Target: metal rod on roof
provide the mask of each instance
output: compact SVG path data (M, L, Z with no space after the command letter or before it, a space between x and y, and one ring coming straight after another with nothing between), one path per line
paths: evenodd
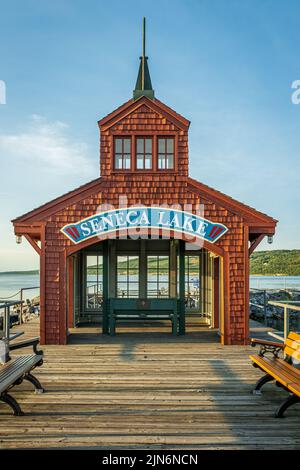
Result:
M145 88L145 57L146 39L146 19L147 18L143 17L143 21L142 38L142 90L146 89Z

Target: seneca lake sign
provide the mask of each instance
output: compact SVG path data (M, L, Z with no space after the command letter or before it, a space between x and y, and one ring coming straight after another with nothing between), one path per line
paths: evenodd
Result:
M138 207L122 208L100 212L77 222L65 225L60 231L75 244L78 244L88 239L95 237L101 237L107 234L111 234L113 239L113 234L120 231L136 229L136 234L141 229L155 230L167 230L180 233L190 237L194 237L203 240L214 243L228 231L227 227L220 223L216 223L191 213L175 209L160 207L149 207L144 206Z

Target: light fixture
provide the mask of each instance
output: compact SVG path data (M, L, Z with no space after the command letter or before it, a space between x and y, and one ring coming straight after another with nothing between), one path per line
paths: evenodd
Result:
M21 244L22 242L22 236L20 235L16 235L16 242L17 244Z
M273 243L273 236L268 236L267 239L268 243L271 244Z

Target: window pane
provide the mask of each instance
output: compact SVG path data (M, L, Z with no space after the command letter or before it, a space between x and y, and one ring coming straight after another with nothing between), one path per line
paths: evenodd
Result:
M118 282L117 296L120 297L127 297L127 283L125 282Z
M123 148L124 153L130 153L130 139L128 138L123 139L124 141L124 150Z
M146 140L145 138L145 153L151 153L152 155L152 139L147 138Z
M174 140L173 138L171 139L167 139L167 153L174 153Z
M144 153L144 139L138 138L137 141L137 153Z
M143 155L139 154L137 155L137 159L136 166L137 164L137 169L143 169L144 167L144 160Z
M174 167L174 159L173 155L168 155L167 158L167 168L169 169L173 169Z
M151 169L152 167L152 154L150 157L149 155L145 157L145 169Z
M115 140L115 153L122 153L122 139L118 138L116 139Z
M164 169L165 167L165 156L163 155L159 155L158 160L158 168L160 169Z
M85 296L86 300L85 303L86 309L93 310L98 310L102 309L103 289L103 273L102 269L103 263L103 259L101 255L86 255L86 272L85 278L86 282L85 289Z
M115 160L115 168L118 169L122 169L123 165L122 164L122 155L116 155Z
M131 166L130 161L130 154L125 154L124 157L124 168L126 169L130 169Z
M158 141L158 152L161 153L165 153L165 139L159 138Z

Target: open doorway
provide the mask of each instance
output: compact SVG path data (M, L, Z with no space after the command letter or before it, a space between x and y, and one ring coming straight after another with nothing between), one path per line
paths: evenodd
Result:
M190 249L189 244L182 242L183 250L179 251L179 240L169 239L147 240L115 239L101 242L79 251L72 256L71 264L72 268L69 272L68 313L68 320L69 328L90 326L106 333L105 321L109 321L107 317L110 303L121 298L124 304L124 309L128 311L130 304L138 313L142 300L146 300L150 306L153 302L157 314L161 300L161 309L168 299L176 300L180 312L181 326L179 334L184 334L186 325L187 332L191 331L189 326L200 328L219 328L222 311L222 285L220 272L221 258L204 248ZM147 324L149 330L154 329L158 326L154 313ZM131 321L132 328L137 327L142 323Z

